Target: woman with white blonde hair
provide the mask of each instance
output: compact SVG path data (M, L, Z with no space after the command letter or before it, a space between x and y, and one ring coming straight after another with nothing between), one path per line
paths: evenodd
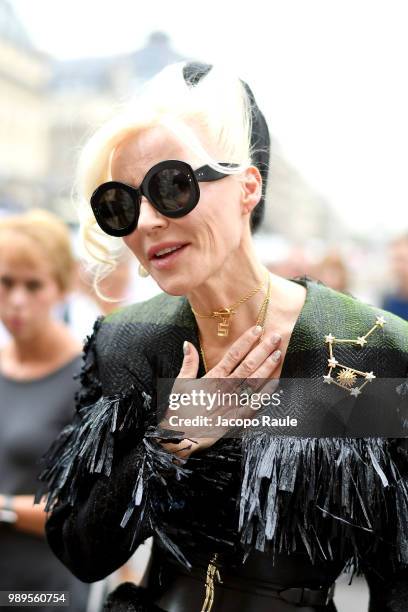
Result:
M219 67L192 62L170 66L152 80L126 110L100 129L85 147L79 169L80 211L85 242L102 276L124 244L138 258L141 275L151 274L163 293L98 320L86 346L75 422L65 429L45 457L39 494L48 494L47 539L56 556L80 579L89 582L101 579L123 564L146 538L153 535L153 551L147 589L125 582L108 597L105 610L225 611L276 612L334 610L334 582L344 567L353 563L355 571L364 571L370 583L373 610L403 610L408 558L407 510L407 468L401 438L320 435L331 400L344 408L351 404L364 408L374 377L406 377L408 366L407 323L306 278L288 280L268 272L255 253L252 235L262 221L270 148L268 128L249 86ZM285 395L284 413L306 418L303 430L287 433L284 418L270 427L260 426L249 403L261 389L285 380L308 379L310 394L298 384ZM173 400L188 381L241 391L235 407L217 401L210 414L207 405L180 410L179 414L199 417L206 426L191 428L188 418L175 420ZM258 414L270 420L281 414L279 392ZM160 395L160 379L170 379L174 395Z

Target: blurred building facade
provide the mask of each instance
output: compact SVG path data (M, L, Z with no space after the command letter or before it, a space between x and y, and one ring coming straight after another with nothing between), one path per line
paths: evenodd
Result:
M161 32L153 32L145 45L133 53L104 58L89 58L67 61L52 62L52 77L49 84L49 95L52 102L52 108L50 116L50 144L53 163L53 173L52 196L55 210L65 218L75 220L75 213L71 204L71 194L78 154L83 144L92 132L112 115L118 107L137 91L141 84L169 63L180 61L184 58L174 51L168 36Z
M282 236L292 243L303 246L309 239L319 239L327 242L340 237L345 231L340 220L324 197L311 187L298 171L285 158L281 151L278 143L272 139L271 148L270 169L266 194L265 227Z
M33 205L43 205L46 191L45 185L50 169L49 110L49 100L47 94L47 88L51 73L48 59L34 49L23 27L16 17L9 3L4 0L0 0L0 206L4 209L18 209L28 204Z
M137 90L141 84L169 63L186 59L175 51L168 36L163 32L153 32L146 42L135 40L136 52L104 58L88 58L66 61L58 61L39 53L33 48L23 27L8 0L0 1L0 208L27 208L33 206L43 206L57 212L67 221L75 223L76 216L71 197L78 154L87 137L116 110L118 106ZM267 195L267 207L263 231L278 233L291 241L302 242L314 236L330 236L334 226L339 233L339 224L327 202L306 183L295 169L284 159L276 142L272 142L271 169Z

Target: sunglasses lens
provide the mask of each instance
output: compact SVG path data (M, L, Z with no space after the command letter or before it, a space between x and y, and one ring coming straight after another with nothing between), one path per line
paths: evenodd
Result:
M150 196L163 212L172 212L183 211L183 209L189 209L193 203L196 196L196 191L195 184L191 175L188 171L178 168L166 168L161 170L151 177L149 184L149 188Z
M96 218L102 222L104 227L102 229L108 233L110 229L116 232L125 231L134 224L137 211L137 206L131 194L126 189L119 187L113 187L104 191L99 196L97 204L98 213Z

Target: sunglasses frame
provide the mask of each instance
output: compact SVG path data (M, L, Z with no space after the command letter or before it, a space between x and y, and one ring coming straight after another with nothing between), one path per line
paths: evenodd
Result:
M178 218L186 215L193 210L198 203L200 198L200 193L199 182L206 182L218 180L227 176L227 174L216 170L207 165L205 165L195 170L186 162L178 160L165 160L154 165L146 174L139 188L137 188L125 183L117 181L109 181L102 184L93 192L90 201L93 212L96 220L101 229L110 236L121 237L131 234L136 229L139 217L141 201L142 196L145 196L154 208L161 214L170 218ZM164 210L155 202L150 193L149 187L152 177L162 170L168 168L177 168L185 172L190 179L192 184L192 189L190 201L185 207L179 210L172 211ZM127 226L117 230L113 229L105 222L102 210L104 205L99 203L101 196L107 191L115 188L120 188L126 191L130 195L135 206L135 211L134 220ZM221 163L220 165L231 168L238 167L238 164L230 163Z

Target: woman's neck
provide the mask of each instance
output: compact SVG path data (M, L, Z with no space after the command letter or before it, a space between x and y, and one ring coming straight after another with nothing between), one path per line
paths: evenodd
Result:
M201 336L206 345L214 344L224 348L229 345L250 327L256 324L260 309L265 298L268 286L268 271L265 266L261 264L255 256L251 256L227 261L217 273L210 277L201 285L186 296L193 310L197 312L196 319ZM229 307L243 299L258 288L259 290L234 308L235 314L227 315L223 320L220 316L212 318L200 317L200 314L209 315L213 312ZM225 334L219 336L218 331Z
M80 345L69 333L63 324L53 320L50 320L42 327L40 332L34 334L28 338L12 338L11 343L5 349L10 358L15 362L23 364L26 363L53 363L53 362L66 359L67 354L74 354L80 351Z

